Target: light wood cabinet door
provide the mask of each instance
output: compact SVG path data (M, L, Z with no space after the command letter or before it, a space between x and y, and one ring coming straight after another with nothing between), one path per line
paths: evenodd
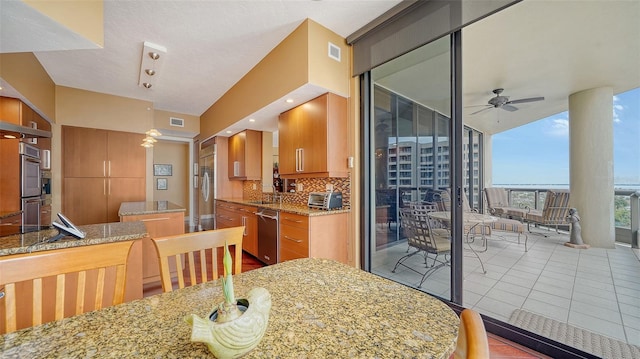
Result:
M78 225L82 225L100 223L107 223L107 208L106 204L107 198L107 178L66 178L63 182L63 195L62 210L65 216Z
M21 114L22 104L20 100L14 98L4 97L0 97L0 117L2 121L18 125L21 124Z
M280 175L296 174L297 165L296 163L298 143L298 118L301 112L300 108L297 107L283 113L279 116L278 129L278 137L279 147L278 151L279 169Z
M262 133L259 131L249 130L245 130L230 137L228 144L229 153L228 158L228 167L229 179L238 180L260 180L262 176Z
M348 177L347 156L348 150L346 133L347 127L347 99L331 93L327 93L304 104L281 114L279 118L279 165L280 174L286 178L307 177Z
M63 153L63 173L64 177L107 177L107 131L96 129L64 126L62 127Z
M107 195L106 210L107 222L117 222L121 219L118 214L119 209L122 202L140 202L146 200L145 182L145 178L107 178Z
M299 173L315 173L327 171L327 95L323 95L308 102L304 106L303 116L299 122L299 133L301 153L301 164Z
M146 155L146 148L139 146L144 136L140 134L115 131L108 131L107 156L107 177L136 177L145 178Z

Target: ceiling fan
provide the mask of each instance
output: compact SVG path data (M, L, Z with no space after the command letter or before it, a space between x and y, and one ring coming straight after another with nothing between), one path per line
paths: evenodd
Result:
M482 106L487 106L480 110L474 112L469 115L473 115L493 108L500 108L507 111L511 112L519 110L518 108L512 105L515 104L533 102L540 101L544 100L544 97L536 97L528 98L513 100L509 100L509 96L502 96L501 94L504 90L503 88L499 88L492 91L496 96L490 99L487 105L479 105Z

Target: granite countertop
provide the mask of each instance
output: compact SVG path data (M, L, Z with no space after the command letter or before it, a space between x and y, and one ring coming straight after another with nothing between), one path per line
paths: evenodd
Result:
M18 211L4 212L0 212L0 219L2 219L10 217L21 214L23 212L20 210Z
M262 203L262 201L250 200L234 198L217 198L216 201L221 201L264 208L269 208L291 213L309 216L317 216L330 215L342 213L349 213L350 209L345 208L341 209L324 210L309 208L306 204L276 203Z
M323 259L299 259L250 271L234 276L235 296L241 298L253 287L262 286L272 294L272 306L267 330L261 342L243 358L449 358L455 347L459 322L457 315L443 302L422 292L337 262ZM212 358L205 344L190 342L191 328L182 318L191 313L205 317L222 298L219 280L142 299L4 335L0 339L4 357L83 357Z
M140 221L135 221L131 222L119 222L78 226L80 230L86 233L85 239L76 239L70 236L65 237L53 243L45 243L48 239L58 234L57 230L53 229L8 236L4 237L0 237L0 257L13 254L23 253L79 246L100 244L105 243L138 239L148 236L144 223Z
M185 208L171 202L167 201L150 201L148 202L122 202L119 209L118 216L138 215L151 214L165 213L172 212L183 212L187 210Z

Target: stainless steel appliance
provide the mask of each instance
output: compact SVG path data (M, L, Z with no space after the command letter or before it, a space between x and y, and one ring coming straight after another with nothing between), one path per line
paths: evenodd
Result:
M276 210L265 208L261 208L256 214L258 217L258 259L266 264L276 264L279 260L278 256L279 252L279 212Z
M199 173L199 192L200 194L198 202L198 230L209 230L215 228L215 208L214 204L216 183L215 177L216 169L216 149L214 139L210 139L201 143L200 146L198 169Z
M21 179L22 219L21 232L24 233L40 230L40 212L42 201L41 195L42 191L40 164L40 150L36 147L21 142L19 145L19 151L21 159L20 177Z
M333 209L337 209L342 207L342 192L310 192L308 200L308 207L317 209L328 210Z

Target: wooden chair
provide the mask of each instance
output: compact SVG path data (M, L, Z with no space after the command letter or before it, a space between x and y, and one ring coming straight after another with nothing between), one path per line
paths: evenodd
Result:
M453 356L454 359L486 359L490 358L490 353L487 335L481 316L476 312L470 309L465 309L461 312L460 319L460 323L456 347Z
M8 333L24 327L32 326L93 310L101 309L105 300L108 304L109 297L104 294L112 291L111 305L121 304L124 300L127 260L133 241L124 241L90 246L83 246L7 256L0 259L0 289L4 287L4 298L0 299L4 308L4 332ZM23 313L31 311L31 320L24 320ZM49 283L53 283L55 294L49 295ZM64 296L70 292L75 295Z
M172 269L177 278L179 289L185 288L184 258L184 254L188 258L190 286L218 278L218 249L222 254L225 243L229 246L235 246L234 253L233 275L241 273L242 265L242 243L244 226L183 234L164 237L152 238L158 255L163 292L169 292L173 290ZM196 273L196 267L195 252L199 253L200 277ZM210 254L211 265L207 267L207 249ZM208 276L208 267L211 267L212 277Z

